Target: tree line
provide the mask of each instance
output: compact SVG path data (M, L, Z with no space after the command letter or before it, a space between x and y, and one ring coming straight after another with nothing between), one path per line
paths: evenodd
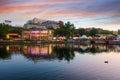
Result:
M68 38L76 35L76 34L80 36L84 35L91 36L97 36L97 34L106 34L104 35L109 34L113 34L113 31L106 30L93 28L89 29L82 28L76 29L75 28L74 24L70 23L72 22L66 22L68 23L60 24L58 29L52 29L54 32L54 36L65 36L68 40ZM0 38L5 38L8 33L17 33L21 35L22 33L23 28L13 27L9 25L2 23L0 25Z
M7 34L10 33L17 33L21 35L22 29L23 31L23 28L15 27L10 26L12 25L3 24L5 23L0 23L0 38L5 39Z
M75 36L76 34L80 36L84 35L91 36L98 36L98 34L105 34L103 35L109 34L113 34L113 31L105 30L98 28L99 29L95 28L91 28L89 29L85 28L87 29L83 28L75 29L74 23L73 25L71 22L66 22L68 23L62 24L60 25L58 29L54 29L54 36L66 36L64 37L69 38L71 36Z

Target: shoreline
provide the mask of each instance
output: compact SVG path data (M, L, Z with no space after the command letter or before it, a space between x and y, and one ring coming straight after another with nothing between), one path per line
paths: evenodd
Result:
M72 41L40 41L32 40L28 41L22 40L2 40L4 41L0 41L0 44L40 44L44 43L42 44L47 43L47 44L54 43L67 43L80 44L84 44L82 45L86 44L84 45L95 44L102 44L115 45L120 45L120 40L110 40L106 41L102 40L86 40Z

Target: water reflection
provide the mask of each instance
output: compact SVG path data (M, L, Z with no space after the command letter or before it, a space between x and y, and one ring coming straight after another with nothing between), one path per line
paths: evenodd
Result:
M9 52L7 51L5 46L0 46L0 59L9 59L11 55L12 54L7 53Z
M10 59L13 54L20 54L24 56L28 59L33 61L44 60L55 60L53 59L64 60L69 61L74 59L75 55L76 55L75 52L78 52L80 54L91 54L95 55L96 54L100 54L104 52L120 52L120 46L112 45L84 45L68 44L41 44L39 45L1 45L0 48L0 59L4 60L5 59Z
M42 45L29 45L25 46L27 45L23 46L22 52L23 51L24 56L31 60L35 61L40 60L45 60L43 59L47 60L51 60L56 58L55 54L52 53L52 45L50 44L51 45L44 44L40 44Z
M74 49L64 45L63 46L59 45L60 46L57 45L53 47L53 53L56 54L57 58L60 60L65 60L69 61L73 59L75 56Z

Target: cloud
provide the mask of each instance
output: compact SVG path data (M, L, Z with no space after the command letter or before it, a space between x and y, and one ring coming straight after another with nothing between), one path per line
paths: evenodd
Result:
M120 24L119 21L120 21L118 18L117 20L115 19L120 17L120 1L118 0L38 0L19 0L0 0L0 16L1 18L3 14L12 18L13 18L13 15L16 20L17 19L25 19L37 17L44 18L53 18L57 19L59 18L63 19L67 17L67 18L72 19L74 18L75 19L77 18L82 19L91 18L89 19L95 21L100 20L104 20L102 21L106 23L105 24L112 22L116 24ZM105 17L112 17L111 21L108 19L110 18L103 18ZM14 16L14 14L15 14L17 15ZM97 24L95 23L94 23L95 25ZM10 15L13 14L12 16ZM93 19L94 18L96 19Z
M28 10L28 9L32 10L36 8L39 9L42 7L46 7L56 5L71 4L82 2L86 2L87 0L75 0L77 1L71 0L64 0L66 1L62 0L53 0L39 1L36 0L32 1L34 0L29 0L29 2L24 0L18 0L20 1L16 0L2 0L0 4L1 4L0 9L1 9L1 13L7 13L21 11L22 12L24 10ZM92 0L89 0L90 1Z

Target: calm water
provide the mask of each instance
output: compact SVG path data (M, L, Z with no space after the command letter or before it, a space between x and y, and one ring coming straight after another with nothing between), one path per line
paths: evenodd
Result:
M85 45L59 44L40 44L36 45L0 45L0 80L120 80L120 46L110 45ZM105 61L108 61L108 63L105 63Z

